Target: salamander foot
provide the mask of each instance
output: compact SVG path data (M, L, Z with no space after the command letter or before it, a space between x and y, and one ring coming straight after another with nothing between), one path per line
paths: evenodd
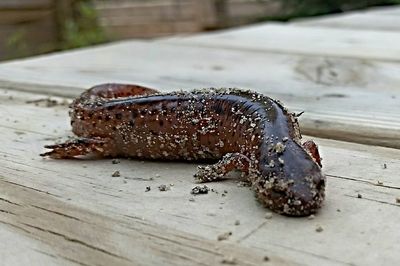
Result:
M40 156L45 157L50 157L56 159L60 159L73 158L77 156L80 156L92 154L103 155L101 156L110 155L105 152L109 149L110 143L109 139L101 138L78 138L64 143L51 145L46 145L45 148L53 150L40 154Z
M238 153L229 153L224 155L222 159L216 163L212 165L198 166L198 170L196 174L194 174L194 178L198 181L202 182L206 182L217 181L223 179L226 174L235 169L240 171L244 173L248 173L250 165L250 161L245 155Z

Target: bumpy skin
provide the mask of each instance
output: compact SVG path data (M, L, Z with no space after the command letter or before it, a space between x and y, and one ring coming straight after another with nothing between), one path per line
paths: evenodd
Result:
M296 117L290 113L277 101L258 93L236 89L208 89L189 92L177 92L160 94L155 90L134 85L104 84L89 89L73 102L70 114L73 132L81 138L61 144L45 146L53 150L41 155L56 158L70 158L82 155L95 154L108 157L128 157L152 159L181 160L221 159L217 164L206 166L200 166L196 178L202 181L211 181L223 178L226 173L234 169L241 169L251 183L260 201L269 208L279 213L294 216L304 216L315 212L321 205L323 200L326 180L320 169L320 159L316 145L309 141L302 146L300 142L301 137Z

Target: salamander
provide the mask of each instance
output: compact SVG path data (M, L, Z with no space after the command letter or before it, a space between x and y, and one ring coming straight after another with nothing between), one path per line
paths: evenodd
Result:
M44 146L51 150L40 155L63 159L92 155L107 157L128 157L144 159L179 160L197 161L202 160L216 160L214 164L199 166L195 178L200 181L206 182L220 180L229 172L235 169L241 171L251 184L260 202L275 212L291 216L305 216L316 212L322 204L325 194L326 177L321 170L321 159L316 145L311 140L301 144L301 135L296 115L290 112L278 101L253 91L230 88L196 90L188 92L159 93L157 90L136 85L114 84L102 84L85 91L72 103L70 112L72 131L78 137L65 143Z

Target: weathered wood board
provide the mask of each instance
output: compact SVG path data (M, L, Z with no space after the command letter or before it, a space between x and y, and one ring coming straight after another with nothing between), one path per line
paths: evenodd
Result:
M213 265L224 264L224 261L233 261L241 265L260 265L264 263L265 251L259 251L229 243L218 242L214 240L208 240L198 235L185 233L170 228L159 226L141 218L125 215L112 214L102 215L74 206L36 189L22 186L6 180L2 177L0 181L0 208L2 215L0 219L0 237L5 241L1 241L0 258L3 265L141 265ZM271 253L268 257L270 261L276 265L298 265L295 261L285 258L280 258Z
M275 16L284 12L280 2L272 0L230 0L226 1L212 0L158 0L146 1L122 0L116 1L108 0L94 1L95 10L97 11L100 23L105 30L108 37L112 39L133 38L146 38L160 36L165 36L169 34L191 32L199 32L205 29L213 29L246 24L266 16Z
M183 46L168 43L129 41L90 49L20 61L0 65L0 84L10 88L27 90L73 97L78 95L83 89L104 82L120 82L137 83L158 88L164 91L205 87L233 86L253 89L283 101L290 109L297 112L306 111L302 118L303 133L324 137L400 148L400 121L399 110L400 106L398 89L400 85L400 65L394 62L360 59L346 59L334 57L276 54L265 52L234 51L230 49Z
M320 139L315 139L320 145L328 178L327 200L320 213L312 220L305 218L297 219L274 215L272 219L264 219L266 210L256 202L251 191L247 188L238 186L234 180L207 184L220 193L194 197L189 193L194 184L191 175L195 172L196 164L144 162L125 160L115 165L109 160L55 160L43 159L38 156L44 144L53 143L60 136L66 137L70 133L66 105L48 107L25 102L48 97L43 95L0 90L0 129L4 138L0 149L0 185L1 236L12 236L16 244L14 249L5 244L2 255L9 265L24 263L26 257L16 258L10 254L11 250L18 250L32 256L35 263L48 262L61 263L74 262L105 265L113 263L122 265L132 263L153 264L162 263L176 265L214 263L233 257L245 265L261 265L263 256L268 256L278 264L313 264L336 265L357 264L362 265L391 264L395 262L400 251L400 230L396 231L400 205L395 202L400 195L400 181L397 176L400 169L400 151L391 149ZM228 231L233 232L226 245L215 240L218 235ZM174 184L169 191L162 192L156 187L162 184ZM122 177L110 177L115 170L119 170ZM315 231L319 224L325 230L319 233ZM146 186L151 186L151 191L145 192ZM235 225L236 220L240 220L240 225ZM365 252L370 249L376 253Z
M22 57L34 54L44 53L55 49L57 37L57 27L54 22L56 15L52 0L1 0L0 5L0 60L6 60L12 58Z
M386 31L360 30L337 28L327 28L298 26L294 24L274 23L260 23L259 25L247 26L240 29L234 29L221 32L197 35L190 38L171 38L169 41L176 44L185 44L189 46L199 46L213 48L220 48L251 51L295 54L311 56L328 56L357 59L373 59L400 62L400 46L396 44L400 43L400 35L395 32Z
M383 16L396 16L400 15L400 7L399 5L393 5L395 6L382 7L378 7L372 8L365 10L370 14L377 14Z
M327 16L322 16L320 19L316 18L312 20L307 19L303 19L295 20L291 22L298 26L333 28L335 28L365 30L396 31L400 31L400 15L383 15L379 13L376 14L367 12L354 12L350 14L343 14Z
M224 265L228 264L247 265L396 265L400 258L400 231L397 223L400 218L400 150L354 143L357 142L400 148L399 37L394 29L360 28L354 23L330 26L318 26L318 18L315 25L263 25L194 37L172 38L150 42L132 41L0 64L0 133L2 140L0 147L0 265ZM71 136L67 103L86 88L102 82L130 82L159 88L163 91L204 87L234 86L253 89L280 99L293 111L307 111L300 118L305 133L312 134L319 145L328 182L326 203L314 218L290 218L274 214L270 220L265 218L268 211L257 202L250 188L239 186L234 174L230 180L207 184L213 191L206 195L194 196L189 193L195 184L192 177L197 165L180 162L164 162L123 160L114 165L110 159L96 160L59 160L43 159L37 155L44 151L43 145L56 142ZM368 12L368 16L394 16L400 8ZM233 232L227 240L217 241L218 235ZM171 190L158 191L161 184L167 185ZM111 177L118 169L120 177Z
M200 9L204 7L199 1L191 0L184 0L162 1L95 1L95 9L98 13L100 25L103 27L109 38L114 39L141 38L172 35L170 34L185 32L200 32L203 28L202 19L203 15Z

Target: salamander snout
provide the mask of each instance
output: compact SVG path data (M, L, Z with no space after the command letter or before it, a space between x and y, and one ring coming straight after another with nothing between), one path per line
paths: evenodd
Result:
M311 158L308 152L296 143L288 143L289 150L282 155L286 163L282 168L282 172L280 172L279 179L283 182L287 184L283 201L282 209L279 211L284 214L292 216L305 216L316 212L321 207L325 194L326 178L317 162Z
M302 181L293 184L293 185L287 192L287 206L284 207L283 212L285 214L293 216L302 216L309 215L316 212L321 206L325 195L325 188L326 178L320 171L304 177Z
M302 182L290 180L282 180L271 185L270 185L269 189L265 190L260 195L263 202L265 202L268 207L277 212L290 216L306 216L316 212L320 208L324 198L325 184L325 177L320 171L314 175L304 177Z

